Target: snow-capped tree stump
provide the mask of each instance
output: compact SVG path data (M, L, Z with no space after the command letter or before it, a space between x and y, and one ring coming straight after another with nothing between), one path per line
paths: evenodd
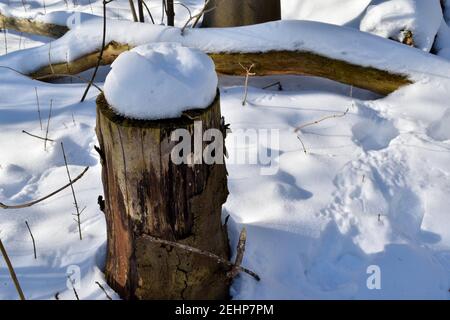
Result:
M207 251L228 259L229 253L227 234L221 222L221 208L228 194L225 164L179 164L174 164L171 158L171 151L176 142L171 142L171 133L176 129L185 129L194 134L194 121L202 121L203 130L221 127L219 95L207 109L188 111L185 116L176 119L154 120L133 120L117 115L109 106L102 93L97 100L97 132L102 160L102 175L105 197L105 212L108 236L106 274L108 284L126 299L227 299L229 282L226 276L227 268L208 257L152 242L146 236L174 241Z
M267 0L263 1L259 0L211 0L207 6L202 25L204 27L231 27L256 24L272 21L281 20L281 9L280 0Z

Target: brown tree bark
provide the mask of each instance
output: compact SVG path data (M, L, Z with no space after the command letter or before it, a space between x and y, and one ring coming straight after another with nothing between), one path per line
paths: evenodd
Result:
M106 273L108 284L126 299L223 299L228 297L229 281L226 275L226 268L213 259L183 250L150 241L149 236L185 244L229 259L229 251L227 235L221 221L221 208L228 194L225 164L184 164L176 165L171 159L171 150L176 143L170 139L173 129L185 128L192 134L194 130L194 121L202 121L203 131L212 128L221 129L219 96L207 109L190 111L188 115L180 118L154 121L132 120L116 115L101 94L97 100L97 131L102 157L102 176L105 198L105 212L108 235Z
M204 16L202 26L207 27L231 27L256 24L272 21L281 20L281 9L280 0L212 0L208 3L207 10Z

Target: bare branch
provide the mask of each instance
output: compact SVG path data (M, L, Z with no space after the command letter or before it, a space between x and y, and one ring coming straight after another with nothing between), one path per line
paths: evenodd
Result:
M41 132L43 130L41 114L40 109L40 105L38 92L37 87L35 87L35 91L37 106L38 114L40 125Z
M50 100L50 106L48 118L46 132L44 142L44 149L46 152L46 148L48 139L48 134L50 123L51 116L52 112L53 100Z
M174 2L174 5L179 5L185 8L188 12L190 17L192 17L192 13L189 7L184 4L185 3L178 2Z
M197 15L196 19L193 24L192 27L193 28L195 28L197 25L202 15L203 15L212 11L216 9L216 7L215 6L209 9L206 9L207 5L209 4L210 0L207 0L205 3L205 5L202 11L203 11L202 13Z
M146 234L145 238L153 242L179 248L183 250L209 257L209 258L217 260L217 262L225 265L231 267L235 266L232 262L229 261L215 254L202 250L186 245L171 241L160 239ZM236 266L237 269L243 272L248 274L254 278L258 281L260 281L260 277L254 272L241 266Z
M27 221L25 221L25 223L30 234L32 240L34 253L34 258L37 259L37 255L36 248L35 240L31 230Z
M51 48L52 42L49 42L49 46L48 55L49 64L51 71L51 73L54 73L53 67L51 59Z
M76 213L78 226L79 236L80 240L82 240L81 225L81 218L80 220L81 213L79 209L78 203L76 197L75 191L74 190L72 181L68 167L67 160L64 148L63 142L61 142L61 146L63 154L65 166L71 189L73 197L75 209L76 209Z
M32 137L46 141L54 142L55 141L49 138L44 138L30 133L24 130L22 130L22 133L24 133Z
M274 86L278 86L278 91L283 91L283 89L282 85L280 81L273 83L266 86L262 88L264 90L270 88Z
M129 0L130 9L133 17L133 21L136 22L138 22L137 14L136 11L133 0Z
M307 151L305 145L303 141L299 135L297 135L298 140L299 140L302 145L304 153L307 154Z
M0 238L0 250L3 256L8 268L11 277L21 300L26 300L15 272L11 262L9 258L5 248Z
M76 300L80 300L78 294L74 285L74 281L71 278L69 274L67 277L69 281L72 285L72 287L74 294L76 298Z
M328 116L322 118L318 120L312 122L306 123L296 128L295 131L296 132L300 131L306 127L310 126L315 125L323 121L334 118L338 118L345 117L349 111L349 108L347 108L345 112L341 114L335 114Z
M109 296L109 295L103 286L97 281L95 283L97 284L104 293L106 296L108 300L112 300L111 296Z
M148 14L150 18L152 23L155 24L155 22L152 15L150 10L148 6L147 5L144 0L142 0L142 3L144 7L145 7Z
M82 172L82 173L72 180L72 182L67 184L53 192L37 200L35 200L31 202L18 205L6 205L0 202L0 208L5 209L19 209L23 208L30 207L47 199L51 197L69 187L83 177L84 174L88 171L89 167L86 167Z
M81 99L81 103L82 101L83 103L88 93L90 88L94 82L96 76L102 60L103 58L103 54L106 44L106 20L107 22L106 15L106 6L108 2L105 0L103 0L103 29L102 40L101 49L98 58L97 63L95 68L91 79L88 84L84 93Z

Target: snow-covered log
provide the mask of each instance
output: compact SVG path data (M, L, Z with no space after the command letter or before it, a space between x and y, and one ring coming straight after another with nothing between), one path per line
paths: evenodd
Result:
M305 75L316 76L325 78L375 92L382 95L386 95L393 92L401 87L412 83L405 75L397 74L374 68L352 64L342 60L333 59L312 52L300 51L271 51L262 53L242 53L210 54L216 65L216 71L221 74L245 76L246 72L240 64L250 66L248 65L255 64L251 71L261 76L270 75Z
M217 72L223 74L230 75L245 76L245 71L240 64L254 64L253 70L258 76L273 75L309 75L322 77L372 91L384 95L391 93L403 86L412 83L407 76L369 67L360 66L343 61L330 58L309 52L282 50L284 51L272 51L261 53L210 53L211 57L215 63ZM30 74L32 78L44 80L60 77L61 74L77 74L96 66L99 51L97 51L70 62L48 65ZM123 52L129 50L131 46L112 42L106 46L103 54L102 65L110 64ZM52 73L58 75L53 77Z
M411 49L381 38L354 30L310 21L279 21L256 25L232 28L206 28L187 30L183 36L178 28L108 20L107 25L106 43L109 43L103 57L102 64L110 64L120 53L144 43L165 42L176 42L188 47L197 48L209 54L217 64L217 71L225 74L242 75L246 73L239 64L250 62L255 65L254 71L259 75L294 74L318 76L366 89L385 95L421 77L422 72L427 70L417 70L417 60L426 60L434 64L438 62L420 52L410 53ZM5 63L9 66L38 79L50 77L53 73L57 74L66 73L75 74L95 66L100 49L102 25L97 21L83 23L79 28L72 30L62 37L49 44L17 53L4 58L0 57L0 65Z
M0 28L3 28L15 30L21 32L39 35L55 38L61 37L69 30L67 26L51 23L38 21L34 19L7 16L0 13Z

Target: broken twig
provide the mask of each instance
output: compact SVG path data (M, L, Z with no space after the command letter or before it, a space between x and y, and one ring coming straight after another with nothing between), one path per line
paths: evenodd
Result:
M318 124L319 123L328 119L345 117L349 111L349 108L347 108L345 112L341 114L335 114L328 116L322 118L318 120L304 124L296 128L295 131L296 132L300 131L306 127Z
M24 133L32 137L46 141L54 142L55 141L49 138L46 138L35 135L28 132L24 130L22 130L22 133Z
M27 221L25 221L25 223L30 234L32 240L34 253L34 258L37 259L37 254L35 240L31 230Z
M239 272L239 269L238 269L241 265L243 261L245 249L246 240L247 236L246 228L243 228L240 234L239 241L237 247L237 252L235 262L232 268L228 273L227 276L232 279L236 277Z
M299 140L302 145L303 150L306 155L307 153L307 151L305 145L303 141L299 135L297 135L298 140Z
M233 263L215 254L202 250L183 244L166 240L161 239L148 235L144 237L153 242L179 248L190 252L199 254L214 259L223 264L229 267L235 266ZM261 280L259 276L254 272L241 266L236 266L237 269L238 270L248 274L257 280L257 282Z
M193 25L192 23L192 28L195 28L198 23L198 22L202 15L203 15L216 9L216 7L210 8L211 9L206 9L208 4L209 4L210 0L206 0L204 5L201 11L197 14L193 16L191 15L191 11L184 5L180 3L177 3L185 7L188 11L190 16L189 18L181 29L181 34L183 37L184 33L184 32L188 25L193 19L194 21Z
M256 75L256 73L251 73L251 70L254 66L254 64L252 64L248 67L243 66L240 62L239 64L246 72L244 88L245 87L244 95L242 103L243 106L247 105L246 104L248 92L248 85L249 77L252 76Z
M278 81L276 82L263 87L262 89L264 90L272 87L276 86L278 87L278 91L283 91L283 89L282 85L280 81Z
M107 22L106 15L106 5L113 0L106 1L108 0L103 0L103 26L102 43L96 66L92 75L92 77L89 82L81 99L81 102L84 102L85 99L90 89L90 88L93 84L102 60L103 58L103 54L106 44L106 20Z

